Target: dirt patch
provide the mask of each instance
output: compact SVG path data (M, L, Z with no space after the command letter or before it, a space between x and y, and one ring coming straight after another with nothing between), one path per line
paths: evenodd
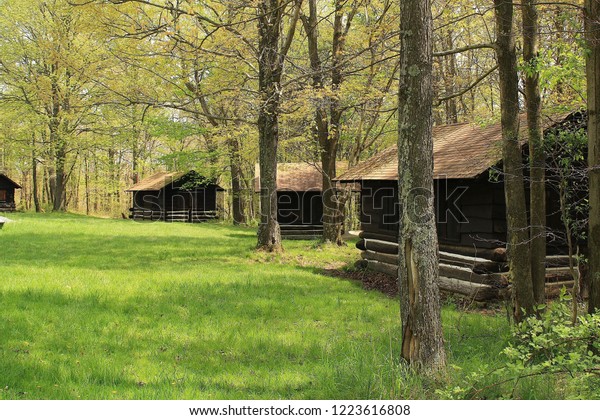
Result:
M390 297L394 297L398 296L398 285L396 279L388 275L382 273L366 270L342 270L334 268L330 269L324 269L323 272L325 275L348 279L360 282L365 290L376 290L381 292Z

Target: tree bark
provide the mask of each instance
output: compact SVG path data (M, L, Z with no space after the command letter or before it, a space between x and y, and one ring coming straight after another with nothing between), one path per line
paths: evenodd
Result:
M589 304L588 308L589 312L593 313L600 308L600 127L598 119L598 113L600 109L600 0L585 0L585 29L589 53L586 62L587 90L588 114L588 155L589 177L589 222L588 245L588 256L589 260L588 271L590 286Z
M228 140L232 189L232 211L233 221L235 225L242 225L247 223L243 193L242 182L243 184L243 175L240 155L239 142L237 138L231 136Z
M259 164L261 188L260 195L261 213L257 248L271 252L276 252L282 250L280 227L277 218L277 153L279 129L278 119L281 96L281 81L284 59L291 44L299 14L301 2L297 1L287 37L279 47L285 3L280 0L261 0L258 5L259 57L259 84L260 104L258 121L259 137Z
M32 156L31 154L32 162L32 192L35 211L37 213L41 212L41 208L40 204L38 188L37 169L36 143L35 139L35 135L33 133L32 138Z
M543 304L545 300L545 269L546 247L546 223L545 164L546 160L543 142L543 133L541 119L541 101L539 81L539 72L537 68L539 35L537 0L524 0L522 5L523 43L523 56L525 64L525 89L527 116L529 144L530 179L530 226L531 248L531 267L534 299L537 304Z
M519 141L519 113L517 64L513 26L513 4L508 0L494 0L497 38L496 47L499 75L504 175L508 238L507 246L510 274L513 285L513 316L516 322L520 322L523 318L524 313L531 315L534 310L534 299L530 265L531 259L523 172L521 147Z
M332 51L331 83L333 94L327 104L319 95L316 103L314 136L319 147L321 164L323 191L322 195L323 205L323 241L339 245L343 244L342 233L341 229L344 211L344 201L339 199L333 180L336 176L336 162L340 136L340 127L342 112L339 100L336 93L340 89L343 79L341 66L345 40L355 9L352 10L344 25L343 2L336 0L334 5L335 11L333 28ZM309 15L302 18L307 37L309 57L311 66L312 78L312 86L315 91L323 91L325 83L324 70L319 56L318 45L318 23L317 4L316 0L309 0ZM329 107L329 122L328 119L328 111Z
M399 267L398 271L402 322L402 357L415 367L427 373L434 373L444 369L446 357L443 342L439 296L438 248L435 222L433 186L432 87L432 20L430 0L401 0L400 5L400 56L398 153L400 219L399 238Z

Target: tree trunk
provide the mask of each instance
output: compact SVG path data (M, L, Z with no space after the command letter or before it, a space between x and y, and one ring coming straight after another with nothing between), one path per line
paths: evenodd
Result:
M328 123L327 104L323 99L317 98L315 114L315 126L314 135L320 151L323 191L322 195L323 205L323 241L342 246L343 242L341 235L341 223L343 219L344 207L342 202L338 199L335 184L332 180L336 177L336 161L339 142L339 129L342 113L339 101L335 93L339 89L343 79L341 69L341 58L345 42L345 36L350 26L349 20L344 26L344 19L341 1L335 0L335 6L334 27L332 45L332 62L331 77L333 94L329 101L330 120ZM318 92L324 90L324 72L318 50L318 25L317 4L316 0L309 0L309 17L303 16L304 27L307 35L308 49L312 75L312 87Z
M457 78L456 59L456 54L451 54L443 57L443 79L446 96L447 95L454 93ZM446 124L454 124L458 122L458 118L457 101L455 97L445 101L445 120ZM451 50L454 48L453 37L453 31L449 30L446 36L443 40L443 47L447 50Z
M232 192L232 215L234 224L238 225L247 223L244 201L242 184L243 182L243 177L239 146L237 138L230 136L228 140L230 163L230 167L232 187L231 194Z
M516 322L521 322L524 312L529 315L534 312L534 300L530 266L531 258L522 162L522 155L519 140L519 115L517 65L513 27L513 4L508 0L494 0L496 20L496 29L497 35L496 48L499 71L499 78L503 151L504 180L507 220L508 242L507 246L510 272L511 279L513 283L513 315Z
M37 173L37 163L36 150L35 145L36 147L35 135L32 135L32 192L35 211L37 213L41 212L41 208L39 198L38 186Z
M546 248L546 222L545 165L546 159L544 151L541 117L541 102L539 82L539 72L537 68L539 31L537 5L537 0L525 0L522 5L523 41L523 56L525 64L525 87L529 145L530 179L530 226L531 248L531 266L533 291L536 304L543 304L545 300L545 270Z
M259 53L259 89L261 105L259 111L258 123L259 135L259 162L261 189L260 193L261 213L257 248L271 252L276 252L282 250L280 227L277 220L277 154L279 127L278 122L279 108L281 96L281 80L284 60L291 43L299 13L300 3L296 4L294 16L291 23L288 34L281 47L279 46L282 21L285 5L281 0L260 0L258 7Z
M399 2L401 7L400 34L401 39L400 54L399 106L398 113L399 122L398 153L400 219L399 238L399 267L398 271L402 322L402 357L415 367L431 373L442 370L445 366L445 353L443 343L439 295L438 248L435 222L433 184L432 93L432 21L430 0L403 0Z
M53 189L52 193L53 203L53 211L66 211L66 170L65 166L66 154L66 146L63 140L58 138L59 136L57 132L54 143L56 148L54 157L55 159L54 178L51 184Z
M598 119L598 114L600 107L600 0L585 0L585 25L588 48L589 52L586 64L587 88L588 116L588 155L589 177L589 217L588 256L589 260L588 273L590 285L589 306L589 312L593 313L600 308L600 127Z

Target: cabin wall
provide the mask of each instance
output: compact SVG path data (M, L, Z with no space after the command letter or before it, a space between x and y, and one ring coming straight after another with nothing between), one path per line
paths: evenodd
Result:
M182 211L186 210L203 211L217 211L217 187L214 185L209 185L203 188L197 188L193 190L187 190L181 189L176 185L169 185L162 190L165 198L165 207L166 211Z
M0 177L0 211L10 211L14 210L15 206L15 190L14 185L5 180Z
M277 191L278 208L277 221L282 225L322 225L323 208L321 191Z
M361 229L365 232L372 233L393 242L397 242L399 224L398 226L399 215L398 200L397 196L398 190L396 181L363 181L361 189L361 198L360 215Z
M502 184L491 182L483 178L471 180L434 180L434 186L437 230L440 244L491 249L501 246L506 242L506 229L505 208ZM397 181L363 181L361 199L361 227L364 232L374 234L374 237L393 242L397 241L399 215Z
M137 191L133 193L133 204L130 218L137 220L156 220L190 222L201 222L218 218L217 207L217 196L218 186L214 185L209 185L204 188L198 188L194 190L187 190L181 189L176 185L169 185L159 191Z
M479 178L464 180L435 180L434 184L435 188L436 217L438 232L438 238L441 244L476 247L478 248L491 249L505 246L507 230L506 219L506 210L503 187L502 183L489 181L486 173Z

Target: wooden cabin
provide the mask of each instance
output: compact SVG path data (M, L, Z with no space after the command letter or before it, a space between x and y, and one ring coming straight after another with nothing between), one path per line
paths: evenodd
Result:
M459 250L466 252L504 247L507 237L506 207L501 169L501 128L499 124L482 127L464 123L434 127L434 197L438 235L440 249ZM354 167L336 179L341 182L361 182L361 226L364 236L397 241L399 213L398 204L397 147L392 146ZM555 214L556 196L554 191L549 190L547 196L549 213ZM546 130L562 121L564 117L557 119L546 118L545 125ZM549 222L555 224L559 222L554 216ZM526 127L524 115L520 127ZM550 241L549 246L559 246ZM559 230L562 226L553 226Z
M0 212L11 212L15 211L16 207L15 200L15 189L21 189L21 186L12 180L7 176L3 174L0 174Z
M225 190L213 182L198 174L194 171L188 172L160 172L146 178L134 185L126 191L132 193L132 204L129 217L134 220L164 221L171 222L179 221L192 223L201 222L218 218L218 204L217 193Z
M277 196L278 210L277 219L280 226L282 237L286 239L303 239L316 238L322 236L323 230L322 171L320 165L311 163L279 163L277 169ZM260 175L258 163L255 168L256 177L254 181L255 193L260 194ZM338 172L343 172L347 167L347 162L337 162Z
M440 272L443 282L451 282L450 290L456 291L456 281L474 282L479 284L475 289L470 289L463 283L458 287L473 291L482 299L499 295L491 284L508 286L507 280L495 274L485 274L505 271L507 232L506 207L501 168L501 128L499 124L482 127L465 123L434 127L434 198L440 255ZM361 184L361 234L357 247L362 250L363 265L391 275L397 275L398 230L399 226L397 147L392 146L354 167L336 179L341 182L357 182ZM558 197L555 190L547 188L547 225L551 230L563 231L558 210ZM558 239L548 238L548 254L565 254L564 243ZM544 129L549 130L575 115L544 118ZM526 139L526 119L521 116L521 138ZM524 146L524 163L528 162Z

